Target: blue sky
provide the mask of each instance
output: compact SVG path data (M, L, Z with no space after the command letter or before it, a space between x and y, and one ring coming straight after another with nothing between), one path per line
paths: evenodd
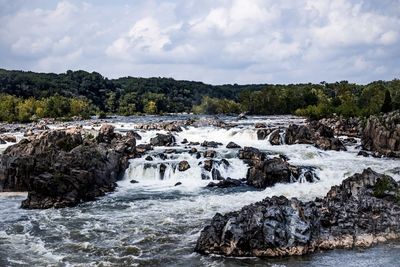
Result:
M172 77L177 79L196 80L214 84L233 83L291 83L347 80L360 83L367 83L374 80L400 78L400 0L353 1L345 0L235 0L205 1L180 0L118 1L30 0L0 0L0 68L30 70L44 72L64 72L69 69L95 71L111 78L126 76L155 77Z

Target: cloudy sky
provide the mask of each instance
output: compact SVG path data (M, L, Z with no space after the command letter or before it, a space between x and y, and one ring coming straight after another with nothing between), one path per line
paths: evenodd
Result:
M280 0L148 0L144 1L130 0L88 0L84 1L70 0L61 1L49 0L0 0L0 68L30 70L44 72L64 72L69 69L78 70L96 71L110 78L125 76L158 77L172 77L178 79L197 80L215 84L230 83L291 83L347 80L362 83L380 79L387 80L400 77L400 0Z

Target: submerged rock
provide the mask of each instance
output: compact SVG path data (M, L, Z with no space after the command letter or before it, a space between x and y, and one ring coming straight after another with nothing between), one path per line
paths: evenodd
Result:
M0 157L0 191L28 191L28 198L22 202L22 208L58 208L76 205L83 201L89 201L114 190L116 186L116 182L123 174L128 165L128 159L135 156L135 139L130 133L125 136L114 133L114 128L109 125L102 125L97 139L83 139L82 134L82 129L76 128L64 130L55 130L45 131L28 139L23 139L18 144L8 147Z
M266 198L260 202L243 207L240 211L231 212L224 215L217 213L213 218L210 224L203 229L194 250L203 254L217 254L242 257L255 256L272 257L307 254L317 250L341 248L367 247L377 243L400 238L400 203L399 199L400 189L398 184L391 177L374 172L370 169L365 169L362 174L356 174L346 179L338 186L333 186L324 198L308 202L302 202L294 198L288 200L285 196Z
M376 152L380 155L388 156L393 157L400 157L400 111L396 111L379 116L371 116L367 121L366 126L363 132L362 139L362 145L363 149Z

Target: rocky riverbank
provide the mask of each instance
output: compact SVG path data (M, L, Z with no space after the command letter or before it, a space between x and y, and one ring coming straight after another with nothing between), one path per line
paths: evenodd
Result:
M219 254L229 256L266 256L271 257L307 254L319 249L326 249L364 247L400 237L400 189L398 183L388 176L366 169L360 174L356 174L344 180L341 185L333 187L322 200L318 198L313 201L307 202L275 196L245 207L238 211L228 213L224 215L217 213L209 225L204 228L197 242L196 251L205 254Z
M128 165L128 159L135 156L135 139L133 133L129 132L124 136L114 133L114 127L104 124L96 137L79 127L60 130L47 130L22 140L17 144L8 147L0 157L0 191L28 191L28 198L22 202L22 208L49 208L54 207L58 208L76 205L83 201L92 200L114 190L116 186L115 182L122 176Z

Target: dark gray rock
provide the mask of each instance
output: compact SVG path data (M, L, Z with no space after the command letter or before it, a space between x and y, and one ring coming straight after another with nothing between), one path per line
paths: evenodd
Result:
M172 146L175 142L175 138L173 135L169 134L163 134L157 133L156 137L150 139L150 144L154 146Z
M233 149L237 148L241 148L242 147L237 144L233 142L229 142L226 147L226 148Z

